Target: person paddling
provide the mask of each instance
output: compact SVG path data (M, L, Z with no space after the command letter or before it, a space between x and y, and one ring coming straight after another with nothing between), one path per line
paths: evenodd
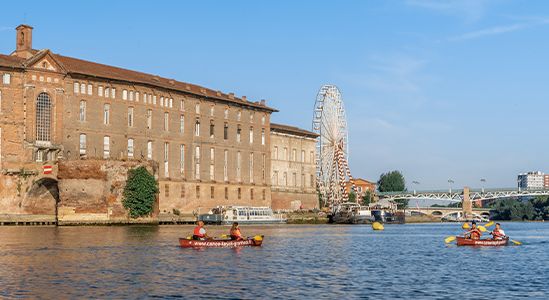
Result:
M495 229L491 232L490 233L493 237L494 240L501 240L505 238L505 233L501 228L500 222L495 224Z
M240 231L238 222L234 222L230 230L230 236L231 240L235 240L239 241L244 239L242 236L241 231Z
M482 233L481 232L477 227L475 221L472 221L471 224L471 229L465 233L465 237L469 239L478 240L480 239Z
M194 229L192 238L194 239L192 240L204 240L208 238L208 236L204 227L204 223L203 221L199 221L198 220L197 225Z

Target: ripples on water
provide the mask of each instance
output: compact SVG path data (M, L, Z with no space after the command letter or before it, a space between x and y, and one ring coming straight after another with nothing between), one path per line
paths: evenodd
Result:
M264 247L249 247L237 249L211 249L199 250L178 248L178 238L188 235L192 230L192 226L66 227L0 227L0 297L15 298L285 298L461 298L514 298L518 297L549 298L547 282L549 278L549 223L508 223L503 226L507 233L525 245L494 248L479 248L448 246L443 243L444 237L461 232L458 224L387 225L384 232L373 232L369 226L289 226L241 226L246 235L265 234ZM210 234L218 235L226 233L230 227L209 227Z

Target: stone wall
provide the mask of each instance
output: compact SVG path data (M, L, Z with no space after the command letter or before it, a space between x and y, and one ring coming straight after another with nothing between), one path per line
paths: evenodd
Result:
M146 161L89 160L79 160L77 161L60 161L58 175L59 198L58 213L58 224L87 223L113 223L156 222L157 212L157 205L154 213L150 218L136 219L129 218L127 210L123 207L122 200L128 170L143 165L153 172L153 167Z

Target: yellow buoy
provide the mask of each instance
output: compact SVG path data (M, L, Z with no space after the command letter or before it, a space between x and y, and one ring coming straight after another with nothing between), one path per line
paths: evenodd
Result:
M470 229L470 225L467 223L465 223L462 225L462 229Z
M384 230L384 226L379 222L375 221L377 222L373 222L372 225L372 229L375 230Z
M253 239L257 241L262 241L263 239L264 238L260 235L255 235Z

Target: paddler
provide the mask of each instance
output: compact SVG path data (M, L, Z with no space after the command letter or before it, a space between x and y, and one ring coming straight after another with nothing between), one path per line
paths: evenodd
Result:
M199 221L198 220L197 225L194 229L192 238L194 239L192 240L204 240L208 238L208 236L204 227L204 223L203 221Z
M494 240L501 240L505 238L505 233L501 228L500 222L495 224L495 229L491 232L490 233L493 237Z
M244 238L242 236L241 231L240 231L238 222L234 222L230 230L230 236L231 240L238 240L236 241L244 240Z
M469 239L478 240L480 239L482 233L481 232L477 227L475 221L472 221L471 224L471 229L465 233L465 237Z

